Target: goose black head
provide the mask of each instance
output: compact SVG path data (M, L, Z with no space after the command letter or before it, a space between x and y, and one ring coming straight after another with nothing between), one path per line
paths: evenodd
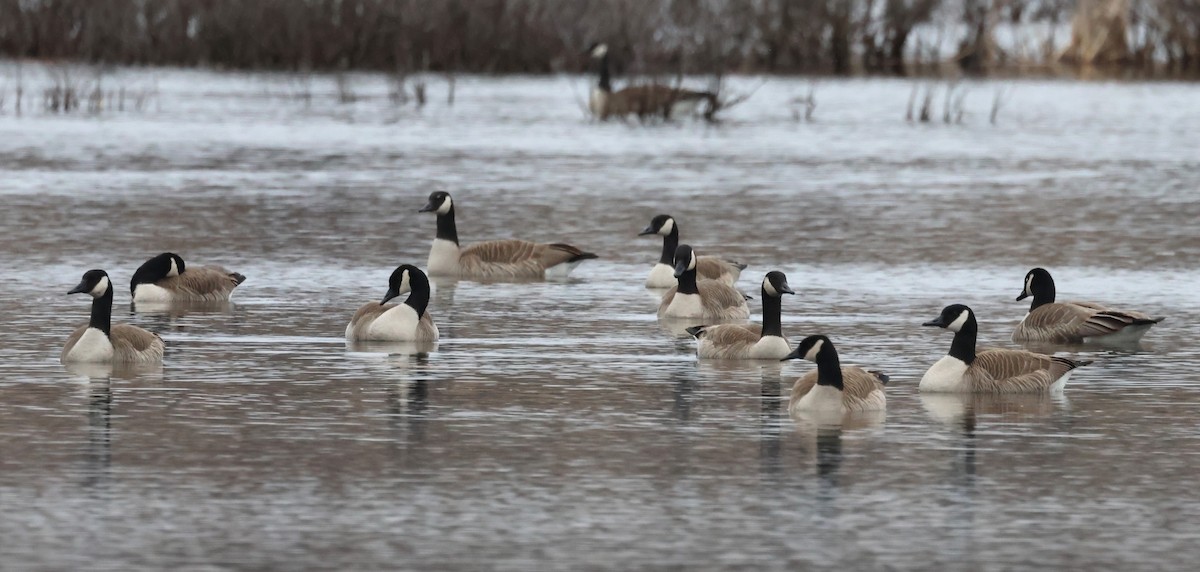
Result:
M819 355L826 348L833 348L832 342L824 335L814 335L804 338L794 350L780 361L784 361L803 358L809 361L816 362Z
M766 275L762 284L762 289L765 295L775 297L780 297L784 294L796 294L788 285L786 276L783 272L777 271L771 271Z
M685 244L681 244L676 249L674 259L674 275L677 279L689 271L695 271L697 264L697 259L691 247Z
M1028 272L1024 280L1024 288L1022 292L1015 300L1020 301L1030 296L1040 297L1048 295L1051 301L1053 300L1055 292L1054 282L1049 272L1041 267L1032 269Z
M439 215L444 215L449 213L453 207L451 196L447 193L443 191L436 191L430 194L427 204L418 211L421 212L434 212Z
M151 258L138 268L132 277L130 285L132 293L139 284L154 283L165 278L179 275L185 271L185 262L179 255L169 252L165 252Z
M676 224L672 216L661 214L654 217L651 221L650 225L640 232L639 236L656 234L664 236L669 236L676 230Z
M417 267L409 264L403 264L396 268L391 275L389 279L389 287L385 296L380 303L382 305L395 298L411 291L414 274L422 272Z
M100 269L95 269L85 272L80 283L68 292L67 294L87 293L94 298L100 298L108 294L111 287L110 279L105 271Z
M968 321L973 314L972 310L967 306L960 304L952 304L944 308L939 316L934 320L921 324L924 326L935 326L944 328L953 332L959 332Z

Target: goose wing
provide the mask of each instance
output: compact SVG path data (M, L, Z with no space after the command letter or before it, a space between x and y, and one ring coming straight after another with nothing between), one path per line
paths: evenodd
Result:
M1133 325L1151 324L1159 322L1162 318L1154 318L1141 312L1111 308L1092 302L1069 302L1064 305L1076 307L1081 309L1080 314L1088 313L1086 318L1079 328L1080 337L1095 337L1115 333L1128 326Z
M677 292L678 288L677 286L672 286L664 293L661 299L657 314L659 318L663 317L674 298Z
M735 283L740 276L741 271L747 266L732 260L709 255L705 255L697 257L697 270L698 278L720 280L731 283Z
M964 379L976 392L993 393L1032 393L1046 391L1063 375L1080 364L1064 358L1057 358L1022 350L994 349L977 354L976 359L964 374Z
M843 400L848 410L876 409L872 402L879 400L883 396L884 386L884 381L888 378L879 372L868 371L858 367L845 366L841 367L843 378Z
M165 289L173 290L191 298L202 300L216 300L223 299L240 284L246 279L243 275L231 272L222 267L210 265L195 267L189 266L183 273L160 280L155 284Z
M789 411L806 395L815 387L818 377L818 371L814 369L795 380L789 400Z
M439 332L434 322L430 311L426 310L422 315L418 323L415 342L429 342L436 341L439 336Z
M706 100L715 106L716 98L715 94L708 92L683 89L659 84L648 84L623 88L612 94L610 105L614 107L614 113L626 114L633 113L641 115L654 114L669 114L671 106L678 102L700 100Z
M1046 303L1030 312L1014 334L1014 340L1022 341L1079 342L1086 338L1098 337L1117 333L1129 325L1155 323L1159 321L1143 313L1111 309L1093 302Z
M367 303L360 307L352 317L347 327L346 337L351 340L366 340L368 331L371 324L378 318L392 308L396 307L396 304Z
M61 354L60 356L60 360L64 360L74 346L80 339L88 328L87 324L79 327L70 334L67 339Z
M706 316L710 316L720 319L745 319L749 317L749 310L744 294L727 283L711 280L697 281L697 287Z
M755 324L719 324L721 325L701 326L697 329L700 335L699 352L701 357L719 359L734 359L748 357L751 348L761 339L762 326Z
M154 333L139 327L127 324L115 324L111 328L109 337L114 349L114 361L161 361L165 349L165 345L160 337Z
M543 276L546 269L560 264L597 257L593 254L585 252L571 245L560 243L545 244L513 239L477 243L461 249L459 263L465 273L486 278L538 278Z

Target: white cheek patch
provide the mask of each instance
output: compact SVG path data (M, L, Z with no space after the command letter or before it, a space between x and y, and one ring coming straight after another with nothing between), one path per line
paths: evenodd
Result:
M602 57L606 54L608 49L606 44L600 44L594 48L592 52L592 56L597 58Z
M970 314L968 310L963 310L959 315L952 323L947 326L947 329L954 332L959 332L968 319Z
M673 231L675 226L674 219L668 218L660 228L658 234L665 236L669 236Z
M693 251L691 255L689 263L688 270L692 270L696 269L697 265L697 258Z
M404 270L402 274L402 281L398 293L402 294L407 293L411 291L411 287L409 274L409 270Z
M447 196L440 207L435 211L439 215L444 215L449 213L452 207L452 199L448 196Z
M1033 276L1032 274L1026 277L1024 295L1032 295L1032 288Z
M169 270L167 274L168 277L178 276L179 272L177 264L173 256L170 260L170 266Z
M771 296L779 296L779 292L774 288L769 279L764 279L762 286L764 292Z
M823 345L824 340L817 340L813 346L813 347L808 350L804 357L807 360L815 362L816 358L820 351Z
M104 296L107 292L110 286L110 282L108 277L102 277L90 291L89 294L94 297L98 298Z

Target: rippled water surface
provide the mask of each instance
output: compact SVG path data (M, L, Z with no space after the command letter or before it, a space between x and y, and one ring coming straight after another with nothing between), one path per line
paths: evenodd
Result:
M0 257L7 265L0 296L0 547L7 569L592 569L846 566L852 569L1186 569L1198 555L1200 464L1200 232L1200 89L1192 85L1016 82L995 126L986 120L996 83L969 84L964 125L911 125L902 120L911 85L900 81L821 81L815 123L796 123L786 102L808 90L808 81L772 79L717 126L589 124L579 110L584 80L460 78L456 104L447 108L438 82L424 111L392 105L380 78L354 77L358 103L337 105L331 80L315 78L311 103L294 98L300 79L155 70L117 73L114 82L157 85L161 95L144 112L60 117L0 115ZM685 242L750 264L739 285L755 294L766 270L783 269L798 295L784 299L784 330L794 341L811 332L830 335L844 360L891 373L886 420L820 428L786 414L791 381L812 365L697 363L692 341L678 338L655 321L656 297L641 286L660 244L636 233L659 211L677 216ZM920 375L949 348L950 333L919 327L952 301L970 304L980 316L982 344L1003 345L1027 306L1013 301L1030 267L1050 267L1064 298L1093 299L1169 317L1135 349L1065 348L1062 354L1091 360L1060 397L931 397L915 391ZM562 283L437 285L430 307L443 335L435 352L417 357L345 345L343 328L358 305L382 298L391 269L405 261L424 265L435 221L416 212L433 189L453 192L463 241L508 237L570 242L600 255ZM160 369L65 368L57 359L66 334L87 319L88 301L64 295L88 268L105 267L122 286L145 258L170 249L194 264L218 263L249 276L230 306L134 312L121 286L113 316L161 333L169 348Z

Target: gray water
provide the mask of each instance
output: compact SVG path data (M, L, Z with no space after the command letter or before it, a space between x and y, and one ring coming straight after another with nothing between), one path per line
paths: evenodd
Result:
M986 118L997 83L969 83L964 123L916 125L903 121L911 83L885 80L820 81L815 122L796 122L787 101L807 92L809 81L772 78L717 126L592 124L579 111L586 84L579 78L461 78L452 108L435 82L424 110L391 104L382 78L355 76L358 103L338 105L331 80L159 70L118 72L111 82L157 86L158 96L145 110L69 116L0 115L0 258L6 263L0 305L0 552L6 569L604 569L846 566L852 569L1185 569L1200 555L1200 350L1200 271L1199 86L1165 83L1006 82L1011 94L994 127ZM693 344L656 323L656 297L641 286L660 242L636 234L660 211L678 217L685 243L750 264L739 285L755 294L765 271L784 270L798 295L784 299L784 330L794 340L821 332L835 340L843 360L890 373L886 420L817 428L785 411L792 380L812 364L697 363ZM1013 301L1032 266L1051 268L1063 298L1096 300L1169 317L1133 349L1063 348L1059 354L1096 361L1075 374L1062 397L932 397L915 391L920 375L949 348L950 333L919 326L954 301L972 305L981 320L981 343L1004 346L1027 305ZM381 298L394 266L425 261L435 222L417 211L433 189L453 192L464 242L506 237L569 242L599 254L562 283L437 285L431 308L443 335L435 352L416 356L345 345L343 328L358 305ZM57 361L65 336L88 318L88 300L64 295L88 268L106 268L120 286L146 258L169 249L193 264L222 264L249 277L227 306L134 312L120 287L113 317L159 332L169 347L161 368L66 368ZM310 103L293 96L306 84L314 91Z

